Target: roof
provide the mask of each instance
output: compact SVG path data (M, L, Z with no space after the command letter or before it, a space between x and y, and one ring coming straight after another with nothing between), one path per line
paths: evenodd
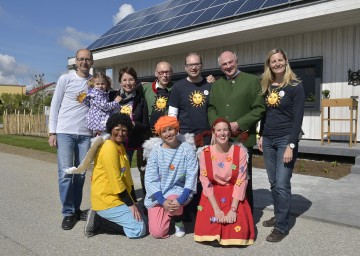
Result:
M31 90L26 92L26 95L32 95L51 86L54 85L56 85L56 83L54 82L47 84L34 88Z
M88 47L89 50L97 50L110 47L148 39L162 35L175 33L197 27L206 26L219 23L253 16L262 13L291 8L295 6L322 1L320 0L230 0L170 0L145 9L135 12L127 16L113 27L105 33Z

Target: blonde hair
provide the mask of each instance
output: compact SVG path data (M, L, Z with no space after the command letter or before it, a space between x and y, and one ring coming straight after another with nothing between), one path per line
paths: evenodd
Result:
M301 81L292 70L288 62L288 60L286 52L281 49L275 48L268 52L266 60L264 64L264 71L261 77L261 84L262 88L261 93L263 95L268 91L271 84L274 81L275 77L274 73L271 71L270 64L270 59L274 54L279 53L283 55L284 59L286 62L285 72L283 77L283 81L281 83L279 88L284 87L287 85L295 86L299 83L301 82Z
M87 82L88 86L92 88L94 87L94 82L96 78L99 78L104 80L106 84L106 91L109 91L111 88L112 81L111 81L110 77L108 77L105 73L98 71L100 72L96 72Z

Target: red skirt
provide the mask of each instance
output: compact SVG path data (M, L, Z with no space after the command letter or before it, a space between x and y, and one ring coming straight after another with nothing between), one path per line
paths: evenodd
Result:
M250 207L248 203L247 199L239 203L237 211L237 218L235 223L228 224L210 223L211 217L214 217L214 211L209 201L206 196L202 193L199 205L195 224L194 239L197 242L208 242L217 240L222 245L249 245L253 244L255 235L253 219ZM214 195L219 206L226 216L231 207L233 186L222 186L216 185L213 187L214 191Z

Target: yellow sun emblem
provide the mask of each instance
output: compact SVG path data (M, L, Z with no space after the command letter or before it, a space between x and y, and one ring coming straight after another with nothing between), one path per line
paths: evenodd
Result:
M83 93L80 93L77 97L78 102L82 103L87 95L85 92L81 92Z
M193 107L200 107L204 105L205 103L205 96L202 92L198 91L194 91L189 95L189 99Z
M121 113L129 115L131 115L132 111L132 107L129 105L125 105L121 107L120 112Z
M154 103L154 108L156 111L160 111L165 110L167 103L167 98L163 96L159 96L156 100L155 105Z
M276 90L272 90L271 93L270 92L266 98L266 104L270 107L276 107L280 104L280 100L281 98L278 91Z

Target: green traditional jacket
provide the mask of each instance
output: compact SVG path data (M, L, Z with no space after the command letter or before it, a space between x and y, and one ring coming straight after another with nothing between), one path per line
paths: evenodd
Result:
M256 126L263 116L266 110L263 96L261 94L261 87L259 79L257 76L243 72L242 72L234 79L228 79L224 76L213 83L210 94L208 112L208 117L210 125L218 118L221 117L225 118L230 122L237 122L241 131L249 131L249 137L243 144L247 147L253 147L256 143Z

